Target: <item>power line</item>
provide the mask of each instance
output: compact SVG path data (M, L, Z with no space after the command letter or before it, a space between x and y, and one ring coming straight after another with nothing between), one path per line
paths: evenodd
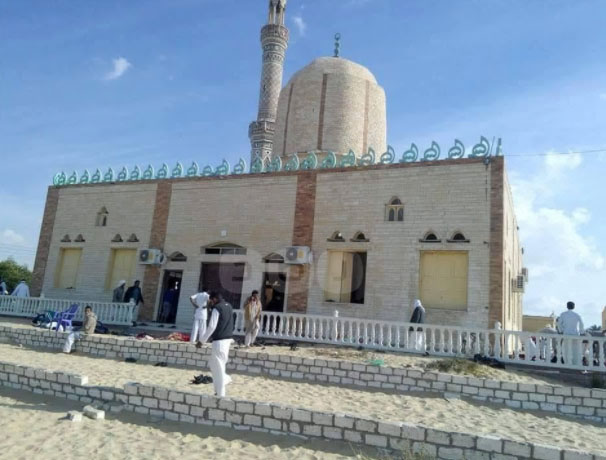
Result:
M606 153L606 148L601 149L583 150L576 151L560 152L533 153L517 154L509 154L505 153L504 157L522 157L545 156L559 156L581 154L602 153Z

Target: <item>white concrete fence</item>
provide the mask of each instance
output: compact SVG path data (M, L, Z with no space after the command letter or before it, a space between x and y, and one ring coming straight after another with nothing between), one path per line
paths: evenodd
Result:
M556 334L534 333L496 329L477 329L426 324L416 324L345 317L263 312L259 337L339 345L359 346L371 349L424 353L435 356L462 356L471 357L478 354L506 363L606 372L606 338L586 336L567 336ZM244 334L244 319L242 310L236 310L235 334Z
M504 362L524 365L606 372L606 337L574 336L493 329L477 329L426 324L421 325L408 323L344 317L267 312L263 312L259 337L263 338L337 345L359 346L369 349L423 353L435 356L460 356L471 357L478 354ZM61 311L68 309L71 304L90 305L102 323L112 325L131 325L137 318L136 307L131 304L49 299L45 298L20 298L9 296L0 296L0 315L6 315L32 318L45 310ZM244 316L242 310L234 310L236 320L234 334L244 335ZM82 319L84 308L80 308L75 319Z
M80 321L83 319L84 309L85 305L90 305L98 318L102 323L109 325L126 325L130 326L136 318L136 307L134 304L58 299L29 297L25 298L10 296L0 296L0 315L15 316L19 317L32 318L47 310L58 312L67 310L72 304L77 303L80 307L74 319Z

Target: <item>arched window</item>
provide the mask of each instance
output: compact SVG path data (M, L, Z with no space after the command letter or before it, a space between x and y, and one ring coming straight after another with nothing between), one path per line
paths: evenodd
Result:
M227 242L221 242L223 243L218 243L208 246L202 248L202 252L205 254L230 255L246 255L247 249L239 245Z
M135 233L131 234L127 240L127 242L139 242L139 240L136 235L137 234L133 234Z
M270 253L263 258L263 262L266 263L275 263L280 264L284 263L284 257L279 254L275 253Z
M356 234L354 236L351 240L353 242L366 242L370 241L365 235L363 232L356 232Z
M107 226L108 218L108 212L106 208L107 207L102 207L98 213L97 212L96 222L96 226L100 226L104 227Z
M428 231L422 239L420 239L420 242L433 243L437 243L441 242L441 241L433 231Z
M123 242L123 240L120 234L116 234L112 240L110 241L113 242Z
M182 253L178 251L175 251L169 255L168 259L173 262L183 262L187 261L187 257Z
M468 243L471 241L470 240L466 238L462 232L456 231L453 235L448 241L449 242L464 243Z
M71 242L71 239L69 235L67 234L65 235L64 235L62 239L59 241L64 242Z
M385 218L386 221L393 222L397 221L402 222L404 219L404 207L402 202L399 198L394 196L389 201L386 205Z
M339 231L335 231L330 238L327 239L327 241L332 242L344 242L345 240L341 232Z
M77 242L85 242L85 240L82 234L78 234L74 241Z

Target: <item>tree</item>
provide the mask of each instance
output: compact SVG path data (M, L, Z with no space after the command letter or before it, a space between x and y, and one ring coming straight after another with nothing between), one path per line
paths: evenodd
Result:
M601 326L597 325L593 325L589 327L588 330L593 331L601 331Z
M0 262L0 278L6 283L8 292L11 292L21 280L25 280L28 285L31 285L32 273L26 265L19 265L14 259L10 258Z

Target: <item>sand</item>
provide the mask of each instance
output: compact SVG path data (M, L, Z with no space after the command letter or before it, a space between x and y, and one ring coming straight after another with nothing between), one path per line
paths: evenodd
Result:
M400 394L280 380L264 377L232 374L233 382L228 388L228 396L238 399L272 402L304 408L345 413L390 421L403 421L421 424L435 428L471 433L496 434L512 439L597 452L606 453L606 426L590 422L571 419L540 411L517 411L501 406L463 400L449 400L424 394ZM147 364L134 364L75 354L67 355L61 353L27 349L0 343L0 361L71 372L88 376L90 385L120 386L133 381L197 393L213 394L212 385L194 385L188 384L195 371L191 369L157 367ZM209 374L205 368L199 371Z
M334 359L343 360L368 364L376 360L382 360L385 366L396 367L408 367L423 368L427 365L446 358L423 356L417 354L381 352L372 350L358 350L352 347L319 345L303 343L298 343L296 349L291 349L290 344L280 344L275 345L257 346L248 349L240 348L247 351L270 354L278 354L308 358ZM557 378L557 373L551 378L532 374L538 371L530 367L527 372L509 367L505 370L492 368L487 366L478 366L482 375L473 375L477 377L520 383L545 384L553 384L563 386L569 386L569 384ZM2 318L0 325L21 328L31 328L31 321L17 318L12 319ZM155 336L165 335L175 331L177 329L169 329L156 333L151 334ZM120 339L133 338L122 336L111 336ZM260 344L266 339L259 339ZM237 341L242 341L242 338L236 338ZM232 349L239 349L238 345Z
M107 460L123 459L136 460L164 460L239 459L256 460L276 459L335 460L353 458L384 458L378 451L354 446L341 442L315 440L310 441L292 437L240 431L197 425L171 422L131 413L107 414L107 420L95 421L85 418L79 424L63 420L68 410L82 410L82 404L0 387L0 424L3 434L0 438L0 457L15 460L29 460L38 457L48 460L82 459Z

